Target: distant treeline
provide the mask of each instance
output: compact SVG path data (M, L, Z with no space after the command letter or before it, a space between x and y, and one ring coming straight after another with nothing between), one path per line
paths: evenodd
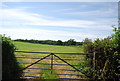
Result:
M56 45L68 46L71 45L83 45L83 42L77 42L73 39L69 39L69 40L64 42L60 40L54 41L56 40L38 40L30 39L32 40L24 39L15 39L17 40L13 40L16 41L27 42L32 43L43 44Z

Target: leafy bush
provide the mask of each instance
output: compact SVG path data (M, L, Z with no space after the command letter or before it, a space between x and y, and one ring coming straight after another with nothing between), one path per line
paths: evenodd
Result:
M114 28L114 30L112 30L116 33L113 35L113 40L112 41L115 46L116 46L117 50L117 51L120 55L120 27L117 28L113 26Z
M91 59L88 63L92 64L91 65L91 68L90 68L85 71L82 72L86 74L85 75L93 81L99 81L97 80L103 81L107 81L109 79L113 79L111 80L115 81L119 80L119 70L118 65L119 67L119 62L118 62L120 58L119 50L120 50L119 46L116 42L116 44L113 42L113 37L114 37L117 37L116 39L117 39L118 39L118 36L118 35L116 36L116 33L114 36L112 37L105 38L101 40L99 39L97 39L93 42L92 42L85 44L84 49L85 53L92 53L92 56L91 57L89 56L86 57L86 59ZM115 39L115 38L114 39L115 41Z
M3 81L5 79L19 79L21 75L22 72L19 70L21 69L17 62L17 61L14 54L14 50L16 49L14 45L10 39L10 38L3 36L2 36L1 40L2 38L2 77Z

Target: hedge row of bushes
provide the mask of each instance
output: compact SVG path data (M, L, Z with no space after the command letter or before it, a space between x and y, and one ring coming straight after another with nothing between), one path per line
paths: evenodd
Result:
M91 59L91 60L87 62L90 64L91 64L91 68L90 68L85 71L83 71L88 78L93 81L99 81L97 80L104 81L108 81L108 79L112 79L112 81L119 81L120 76L119 71L120 67L119 69L120 49L120 28L116 29L115 27L115 34L113 36L106 38L99 40L101 39L96 39L94 42L90 41L89 43L85 44L84 49L85 53L92 53L92 55L91 56L87 56L86 59Z
M21 70L21 68L18 64L14 54L14 50L16 49L14 45L10 39L10 38L0 35L2 40L2 77L3 81L5 79L20 79L20 77L22 73L23 72L19 70Z

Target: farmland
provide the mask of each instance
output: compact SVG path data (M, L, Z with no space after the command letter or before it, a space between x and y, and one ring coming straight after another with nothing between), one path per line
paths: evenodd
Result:
M47 52L54 52L67 53L79 53L83 52L83 47L81 46L62 46L52 45L38 44L29 43L21 42L14 42L14 43L18 50L27 51L34 51Z
M18 42L14 42L14 43L17 48L17 50L24 51L30 51L45 52L60 53L83 53L83 47L81 46L61 46L53 45L37 44L32 43ZM73 78L77 78L76 76L62 75L57 75L41 74L37 74L37 75L35 74L25 73L26 76L30 75L34 76L32 75L39 76L43 76L40 78L45 79L56 79L60 77L64 77L67 78L71 77ZM16 52L15 55L21 57L21 56L24 57L39 57L41 58L49 54L40 54L24 53L20 53ZM68 58L69 59L71 58L84 59L84 56L81 55L81 57L78 55L65 55L61 54L60 56L59 54L57 55L64 59ZM21 58L16 59L21 62L27 62L32 63L38 60L39 59L31 59ZM49 73L52 71L48 70L38 70L26 69L25 72L42 72ZM58 73L61 74L59 73L68 74L75 74L79 72L62 71L53 70L52 72L54 73ZM68 66L62 66L54 65L54 69L70 69L75 70L72 67ZM37 68L50 68L50 65L44 65L36 64L30 67L34 68L32 67ZM69 63L73 65L77 65L80 64L80 61L76 62L77 61L70 61L72 60L68 61ZM39 62L41 63L49 63L51 62L50 59L45 59L41 61ZM60 60L55 60L54 63L57 64L66 64ZM27 66L28 65L30 64L19 64L23 67ZM78 68L80 67L75 67ZM80 72L79 74L81 74Z

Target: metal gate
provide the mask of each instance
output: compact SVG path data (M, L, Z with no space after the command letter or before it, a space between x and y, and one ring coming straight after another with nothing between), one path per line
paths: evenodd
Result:
M38 60L31 63L29 62L24 62L22 61L17 63L27 64L29 64L22 69L23 71L24 75L25 73L35 74L39 74L39 76L33 75L35 76L31 75L33 76L23 75L22 77L29 77L40 78L42 74L53 75L58 75L59 77L58 79L69 79L82 80L86 79L85 75L82 73L82 69L81 68L89 67L90 66L85 64L85 58L84 56L88 55L92 55L88 53L57 53L43 52L39 52L23 51L14 51L17 53L30 53L35 54L33 53L37 54L46 55L43 57L33 57L21 56L17 56L16 54L16 58L29 59L38 59ZM49 70L50 72L51 73L45 72L31 72L28 70L28 72L24 72L26 69L37 70ZM49 65L51 67L47 68L45 67L43 68L39 67L35 68L30 66L36 65L35 64L45 65ZM50 62L48 63L39 63L44 60L47 59L45 60ZM58 68L63 66L67 66L67 68L69 65L69 68L68 68L67 69L63 67L64 68ZM54 72L53 71L53 70L61 72L60 71L61 69L62 73ZM65 57L65 55L67 55L66 58L61 58L63 57L61 56ZM67 78L65 77L60 77L62 76L67 76ZM60 63L56 63L56 61L59 62L60 62ZM84 59L80 59L83 57ZM61 62L62 62L64 63L61 64ZM76 76L73 78L71 77ZM79 64L74 64L77 63ZM67 71L68 73L65 72ZM79 55L79 59L78 57ZM72 58L69 58L70 57ZM75 57L77 58L74 58Z

